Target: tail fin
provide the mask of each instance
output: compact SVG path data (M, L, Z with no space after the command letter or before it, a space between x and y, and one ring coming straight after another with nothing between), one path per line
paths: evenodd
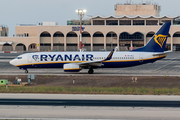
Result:
M170 22L166 22L159 30L151 39L144 47L137 49L131 51L134 52L132 51L146 52L164 52L165 47L169 32L169 31L171 24Z

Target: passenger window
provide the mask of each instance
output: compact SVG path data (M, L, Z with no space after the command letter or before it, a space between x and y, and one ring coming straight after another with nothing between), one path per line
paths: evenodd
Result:
M17 59L22 59L22 57L17 57Z

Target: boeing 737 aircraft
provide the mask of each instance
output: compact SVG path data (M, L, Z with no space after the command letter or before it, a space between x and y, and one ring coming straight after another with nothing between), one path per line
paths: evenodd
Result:
M165 47L169 31L171 24L169 23L165 23L159 30L144 47L134 50L126 52L115 52L117 48L113 49L110 53L108 52L45 52L29 53L23 54L14 59L10 61L10 65L11 64L22 69L27 73L29 68L63 68L65 72L78 72L83 69L89 69L88 73L91 74L95 71L92 69L101 68L118 68L135 66L144 64L148 63L152 63L156 61L166 57L166 52L164 52Z

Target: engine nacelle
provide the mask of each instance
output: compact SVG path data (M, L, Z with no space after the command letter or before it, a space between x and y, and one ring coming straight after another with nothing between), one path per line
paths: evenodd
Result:
M75 64L64 64L63 68L64 70L64 72L79 72L81 69L79 65Z

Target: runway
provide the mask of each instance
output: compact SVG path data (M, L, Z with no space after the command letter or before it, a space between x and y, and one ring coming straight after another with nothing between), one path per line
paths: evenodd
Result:
M18 105L18 106L22 105L29 106L35 105L36 106L89 106L94 107L92 106L99 107L180 107L180 101L153 101L133 100L80 100L68 100L61 99L57 100L51 99L0 99L0 105Z
M42 119L44 118L49 119L91 119L102 119L135 120L151 120L155 119L158 120L160 119L167 120L171 119L176 120L180 120L180 113L179 115L180 107L179 109L180 101L180 96L159 96L147 95L143 96L139 95L94 95L66 94L62 95L58 94L0 94L0 118L29 118L33 119L37 118Z
M31 106L29 105L48 106L86 106L107 107L132 107L130 106L137 107L180 107L180 96L164 96L142 95L144 96L136 95L91 95L71 94L2 94L4 93L0 94L0 105L16 105L21 106L19 105L24 105Z

